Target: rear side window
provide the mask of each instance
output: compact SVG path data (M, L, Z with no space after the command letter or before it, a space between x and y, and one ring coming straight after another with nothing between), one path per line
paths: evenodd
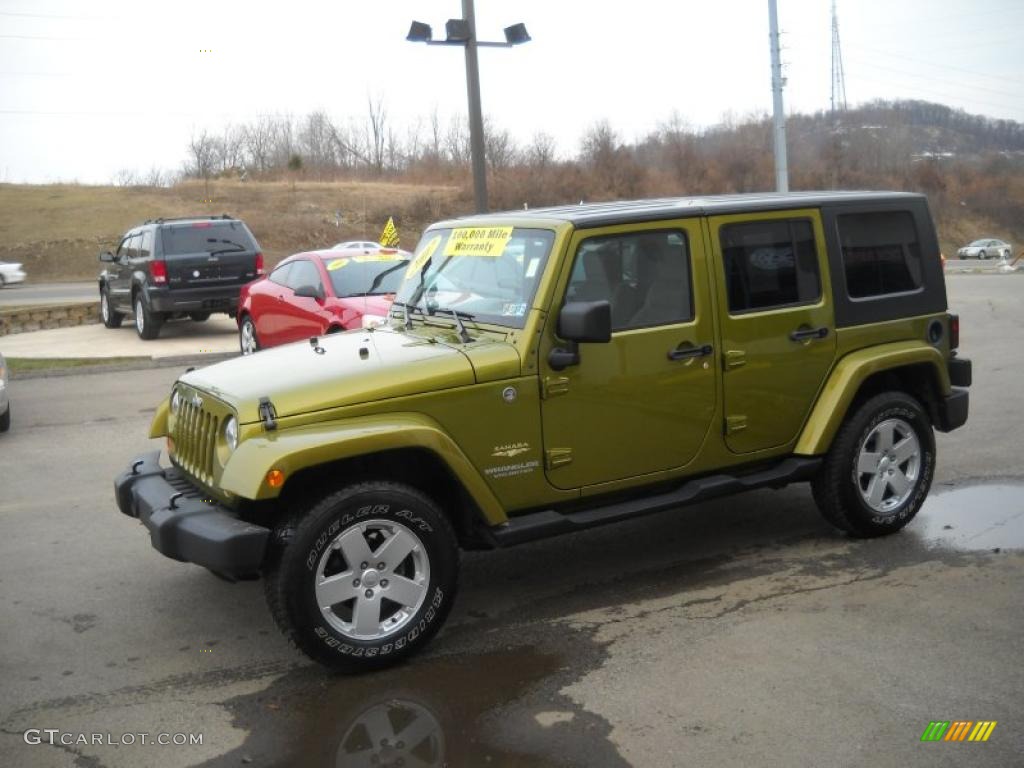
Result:
M725 226L721 229L720 237L730 314L745 312L817 302L821 294L819 270L813 230L808 220L765 220Z
M838 215L837 224L848 293L851 298L864 298L918 290L922 284L922 259L920 243L912 214L906 211L882 211L876 212Z
M293 262L289 262L276 267L270 274L269 279L273 282L282 285L287 285L287 276L292 266Z
M139 258L149 258L152 254L153 236L153 232L151 229L143 230L141 237L141 243L139 251Z
M292 267L287 278L287 285L294 290L298 288L307 286L322 287L319 270L313 263L307 260L299 260L292 263Z
M256 250L255 243L241 221L212 221L187 224L164 226L161 231L161 242L164 255L175 255L201 253L226 253L247 251L252 252Z

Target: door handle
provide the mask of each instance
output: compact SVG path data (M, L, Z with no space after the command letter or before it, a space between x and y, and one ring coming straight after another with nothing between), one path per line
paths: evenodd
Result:
M824 339L829 335L829 330L826 326L814 329L806 328L801 328L794 331L789 334L789 338L795 342L799 342L818 339Z
M668 359L673 361L689 359L710 355L714 349L709 343L701 346L695 346L683 348L678 347L668 352Z

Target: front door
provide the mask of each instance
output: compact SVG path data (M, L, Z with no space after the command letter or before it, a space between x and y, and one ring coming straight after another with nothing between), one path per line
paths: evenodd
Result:
M580 344L580 363L558 371L541 361L542 407L546 475L554 487L572 489L683 467L697 455L708 433L715 409L716 375L713 322L704 245L698 220L651 225L597 229L577 233L570 246L574 256L562 301L556 302L549 325L556 326L558 313L565 302L607 300L611 303L613 332L610 343Z
M710 233L715 253L719 306L723 307L721 327L725 401L725 441L731 452L743 454L783 446L796 438L832 364L837 346L823 234L818 212L809 210L710 218Z
M281 324L277 343L285 343L308 339L312 336L318 336L323 330L323 301L314 298L295 296L294 291L299 288L308 287L323 289L320 273L315 264L306 259L294 260L287 276L287 287L284 293L284 298L278 308Z

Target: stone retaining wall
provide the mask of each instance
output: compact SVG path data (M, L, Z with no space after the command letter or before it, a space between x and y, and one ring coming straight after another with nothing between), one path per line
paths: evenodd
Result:
M17 333L90 324L99 322L99 303L98 301L59 305L13 307L0 310L0 336Z

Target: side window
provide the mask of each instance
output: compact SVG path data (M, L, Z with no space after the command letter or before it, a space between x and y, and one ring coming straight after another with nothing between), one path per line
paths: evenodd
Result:
M119 245L115 255L116 259L127 258L128 254L128 249L131 243L131 235L126 235Z
M294 262L289 262L278 266L270 273L269 278L272 282L282 285L287 285L287 276Z
M608 300L611 305L613 331L688 322L694 318L691 285L691 271L687 240L684 232L674 231L651 231L591 238L582 242L577 251L566 297L566 302Z
M139 248L139 258L148 258L152 256L153 238L153 231L148 229L141 234L141 242Z
M723 226L720 233L729 309L730 314L817 302L821 294L819 269L812 226L808 220L763 220L754 222Z
M287 285L294 290L300 287L307 286L322 287L319 272L314 264L307 260L300 260L292 263L292 268L289 272L287 278Z
M132 259L137 259L139 254L140 237L137 233L133 233L127 240L124 246L126 251L127 258Z
M841 247L848 293L851 298L865 298L916 290L922 286L922 259L920 243L912 214L907 211L881 211L868 213L844 214L837 217L838 234Z

